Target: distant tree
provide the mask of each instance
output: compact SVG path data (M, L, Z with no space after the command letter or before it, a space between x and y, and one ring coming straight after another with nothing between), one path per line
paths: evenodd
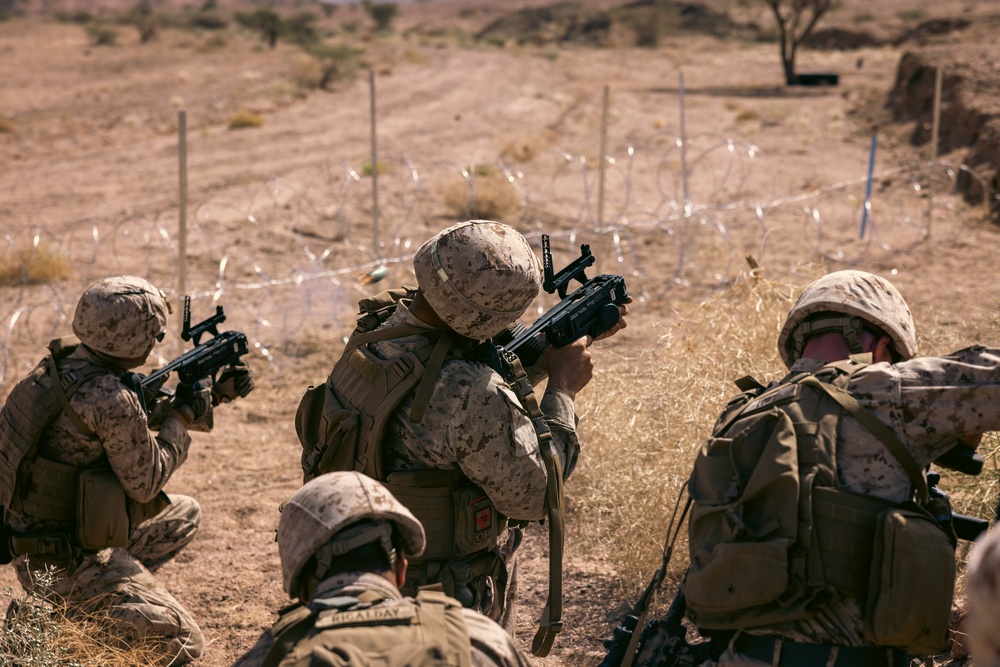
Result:
M797 84L797 77L795 71L795 61L797 49L809 36L822 16L831 8L834 0L764 0L774 15L779 29L780 49L781 59L787 85Z
M234 17L243 26L259 32L271 48L275 48L279 36L283 28L283 22L280 15L272 8L267 7L259 9L251 13L237 12Z
M373 3L368 0L364 1L363 6L368 15L374 22L377 30L383 30L388 29L392 21L398 13L398 5L394 3Z

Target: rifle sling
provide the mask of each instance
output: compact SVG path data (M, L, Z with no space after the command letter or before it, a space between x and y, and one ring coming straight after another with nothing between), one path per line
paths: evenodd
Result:
M548 655L556 636L562 630L562 565L564 541L563 506L563 474L560 461L552 452L552 434L541 410L533 389L517 356L501 346L498 350L505 377L532 421L539 443L539 448L546 470L547 479L546 490L546 506L549 525L549 588L547 601L542 613L538 629L532 641L531 653L540 658Z
M446 331L439 336L430 356L414 395L413 402L410 409L410 419L415 423L421 423L445 358L452 344L452 338Z
M48 367L52 380L52 390L61 407L65 413L79 430L88 436L95 436L96 434L80 417L70 404L63 387L61 378L58 371L54 357L50 354L46 359Z

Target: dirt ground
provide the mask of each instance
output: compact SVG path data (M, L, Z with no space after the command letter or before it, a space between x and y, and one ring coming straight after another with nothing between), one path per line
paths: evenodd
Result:
M749 252L772 277L794 280L804 263L861 268L891 275L922 321L977 341L991 331L1000 275L993 269L998 230L973 206L952 195L946 177L922 178L927 146L912 146L913 123L891 123L883 109L902 53L913 44L801 53L800 71L839 71L839 87L785 89L775 44L688 34L667 34L657 48L486 47L455 38L450 30L475 31L517 4L472 1L406 4L392 34L367 39L368 59L377 81L379 158L396 165L385 177L381 247L372 235L363 167L370 163L369 89L366 75L326 91L302 91L294 82L304 65L300 50L286 43L267 50L249 33L214 36L167 29L146 45L124 27L117 47L92 47L83 28L37 16L0 22L0 26L0 227L4 259L37 236L70 254L70 275L52 286L0 288L6 384L36 361L51 330L68 333L68 315L78 293L95 277L122 272L146 274L176 296L178 278L168 249L177 225L177 111L187 111L190 217L198 226L189 242L187 287L198 295L197 318L222 291L233 328L247 327L260 386L250 397L220 410L213 434L196 434L188 461L172 478L166 490L196 496L206 513L196 542L157 574L199 620L209 642L204 666L227 665L251 645L284 603L274 534L278 505L296 490L301 478L292 415L306 385L322 381L339 351L340 328L350 319L351 302L371 289L358 274L374 256L399 257L385 283L406 279L405 258L424 238L458 218L441 195L466 167L505 160L522 202L508 221L534 233L543 223L562 237L561 253L591 233L605 272L618 260L641 291L628 330L606 345L603 373L627 364L668 325L734 275ZM615 615L641 584L621 580L614 554L579 551L573 539L588 529L571 515L565 567L565 629L543 666L595 664ZM989 3L845 0L822 24L898 34L929 18L986 15ZM546 594L545 528L532 526L523 555L519 637L527 648ZM689 200L717 205L700 223L717 241L687 243L689 229L676 223L684 201L675 138L680 135L680 72L692 172ZM608 214L620 223L613 233L593 224L603 87L610 88L607 154L618 157L609 181ZM880 138L872 210L879 232L874 243L856 239L872 131ZM311 317L303 317L285 289L302 279L314 285ZM241 109L262 115L262 127L231 131L226 124ZM724 153L749 152L757 165L746 176L720 157ZM767 22L766 13L733 7L737 20ZM419 194L403 165L408 159L422 171ZM359 11L340 7L333 21L364 20ZM955 40L989 40L989 34L970 29ZM591 390L580 411L600 401L599 390ZM626 252L616 252L619 231L629 239ZM16 587L11 571L4 569L0 583ZM749 201L769 202L755 214Z

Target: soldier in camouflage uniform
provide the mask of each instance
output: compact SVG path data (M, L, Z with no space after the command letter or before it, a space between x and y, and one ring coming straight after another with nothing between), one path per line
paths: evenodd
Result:
M966 589L967 614L960 629L966 631L973 661L976 667L1000 667L1000 530L992 529L977 540L969 556L965 591Z
M149 572L191 542L201 520L201 507L193 498L162 492L171 475L186 460L191 439L188 429L211 430L212 405L246 395L254 386L249 368L242 364L224 370L214 388L209 379L192 386L179 386L160 424L150 424L136 394L122 383L122 374L145 363L156 342L162 339L166 329L168 306L161 291L140 277L122 276L101 280L83 292L73 319L73 331L81 343L68 355L55 362L64 384L69 377L87 377L68 398L68 405L41 434L36 453L21 463L7 516L13 560L21 584L29 591L35 587L34 572L44 567L55 568L56 579L49 590L68 600L71 609L105 614L118 629L126 644L145 639L162 647L162 664L182 665L201 656L205 649L202 631L184 608ZM113 498L121 501L125 525L115 547L101 548L101 541L81 548L79 526L88 520L81 515L115 506ZM81 509L83 495L76 480L95 471L104 486L86 501L88 509ZM7 413L5 425L19 418L13 413ZM111 496L100 495L114 486Z
M809 421L836 418L836 478L840 490L897 504L913 499L923 469L959 442L974 449L982 432L1000 429L1000 349L972 346L942 357L917 357L915 330L909 309L896 288L883 278L862 271L840 271L823 276L806 288L790 311L778 339L780 353L792 376L817 373L839 361L850 374L845 392L893 433L916 464L910 474L887 442L848 411L836 417L837 407L828 415L814 415ZM811 665L831 667L851 665L900 666L908 664L907 654L892 644L877 646L870 637L872 608L851 589L815 602L792 620L756 623L737 632L715 664L728 666ZM952 558L950 571L926 572L923 582L930 587L942 579L947 598L934 613L947 621L954 570ZM919 603L899 605L890 612L903 623L909 616L926 612L922 589L908 592ZM915 549L897 557L919 559L925 556ZM837 544L823 543L823 557ZM923 638L930 642L945 642L943 636ZM883 591L868 590L869 602ZM801 439L807 431L796 426L796 437ZM774 405L782 412L788 412L779 399ZM688 609L692 605L688 572ZM848 564L867 568L869 563Z
M508 634L496 623L437 591L420 591L416 598L404 597L398 589L404 582L408 557L419 556L425 546L425 532L419 521L378 482L357 472L331 472L305 483L282 508L277 534L285 592L302 604L282 611L282 617L233 667L243 667L344 664L330 660L331 655L359 650L369 658L380 657L378 664L445 665L468 667L525 667L530 664Z
M514 228L492 221L466 221L445 229L421 245L413 259L418 289L412 299L401 299L393 313L372 335L401 326L418 332L367 343L368 353L381 359L407 361L433 345L434 336L448 336L453 342L417 420L415 404L416 389L406 396L388 419L380 446L391 491L420 517L429 531L427 553L409 567L403 593L412 594L421 585L444 582L445 591L498 622L514 635L517 585L515 553L523 537L519 523L545 518L547 474L534 425L511 385L477 353L482 343L502 332L523 314L541 290L541 265L526 240ZM549 349L537 368L527 370L534 384L548 373L548 382L539 407L552 434L551 447L565 478L573 472L580 449L573 398L589 383L594 369L587 337L560 349ZM428 512L432 493L447 506L436 514ZM626 326L627 306L620 306L622 319L604 338ZM425 483L428 471L445 480ZM441 527L454 524L454 534ZM414 481L399 481L412 473Z

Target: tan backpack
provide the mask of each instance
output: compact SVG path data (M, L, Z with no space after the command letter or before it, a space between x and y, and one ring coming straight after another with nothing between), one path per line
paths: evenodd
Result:
M845 391L852 375L865 365L854 360L829 364L814 375L803 373L787 377L769 389L743 381L745 393L730 403L698 455L688 484L692 503L689 527L690 566L685 587L689 617L701 628L713 630L748 629L804 619L818 607L848 592L865 606L866 639L876 645L894 646L925 655L945 647L955 572L953 536L941 528L934 516L950 516L950 508L931 507L923 474L898 438ZM836 450L839 422L848 412L882 441L908 472L919 501L899 504L838 489Z

